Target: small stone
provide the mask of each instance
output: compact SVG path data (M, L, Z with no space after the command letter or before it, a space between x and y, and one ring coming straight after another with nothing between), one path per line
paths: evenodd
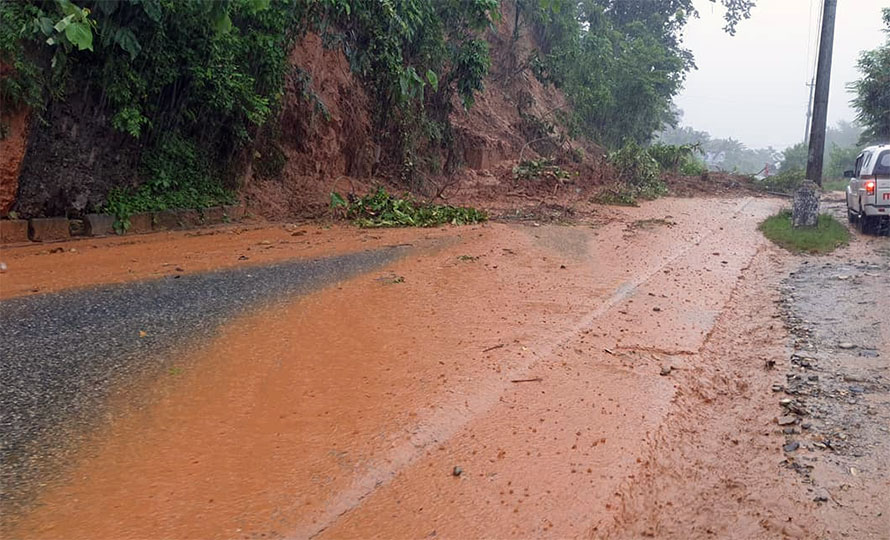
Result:
M788 398L784 398L779 401L779 402L781 406L786 406L790 405L793 401L792 399Z
M771 388L772 391L775 392L780 392L785 389L784 388L783 385L779 384L773 384Z
M778 425L783 426L791 425L797 423L797 417L790 415L786 415L781 417L777 420Z
M6 263L2 262L0 262L0 273L4 273L7 271L7 267Z
M669 375L672 371L672 367L670 366L662 366L660 372L660 376L665 376Z
M848 350L853 349L856 347L853 343L847 342L842 342L837 345L841 349Z
M808 430L813 426L809 423L802 423L801 426L802 429L804 429Z
M458 477L462 475L463 471L461 467L456 465L453 469L452 474L454 477Z
M797 450L800 446L799 442L795 441L794 441L783 446L783 450L786 452L793 452Z
M854 385L849 387L850 392L859 394L864 393L865 389L861 386Z
M659 307L654 307L652 310L655 312L660 312L661 310L661 308Z
M798 432L792 427L786 427L784 428L783 429L783 433L788 435L795 434Z

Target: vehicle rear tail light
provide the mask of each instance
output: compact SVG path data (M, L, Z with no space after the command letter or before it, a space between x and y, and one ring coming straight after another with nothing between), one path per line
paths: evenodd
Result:
M872 195L875 193L876 182L873 180L869 180L865 182L864 186L867 194Z

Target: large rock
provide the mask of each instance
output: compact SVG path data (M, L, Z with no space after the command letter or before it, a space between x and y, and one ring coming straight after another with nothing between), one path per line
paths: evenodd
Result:
M814 227L817 225L819 213L819 191L817 185L811 181L805 180L796 191L794 195L792 211L792 224L794 228L805 227Z

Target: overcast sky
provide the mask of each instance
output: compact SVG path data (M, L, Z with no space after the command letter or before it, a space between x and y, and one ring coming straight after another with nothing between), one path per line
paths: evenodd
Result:
M684 113L681 124L709 132L713 137L732 137L753 148L775 146L778 150L803 140L808 94L806 83L812 75L819 32L818 18L822 0L758 0L751 19L740 23L736 37L723 33L722 8L706 0L694 0L702 18L690 21L685 32L685 45L694 53L698 70L691 72L676 104ZM883 43L881 8L890 6L889 0L838 0L828 117L829 126L841 119L854 120L855 114L848 104L851 96L844 86L857 78L856 61L861 50L874 48Z

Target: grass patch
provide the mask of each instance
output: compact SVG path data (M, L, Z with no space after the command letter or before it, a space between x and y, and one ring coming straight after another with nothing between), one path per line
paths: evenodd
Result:
M822 187L823 191L845 191L848 184L848 180L842 179L834 179L830 180L824 180Z
M759 229L766 237L778 245L790 251L797 253L811 253L818 254L831 252L838 247L845 245L849 242L850 234L847 228L841 223L828 214L820 214L816 228L792 228L792 214L790 210L784 210L776 215L770 217L760 224Z
M331 208L342 212L345 218L353 220L358 226L366 228L399 227L432 227L445 224L462 225L479 223L488 220L486 212L473 208L415 202L408 194L400 198L391 195L382 187L375 192L363 197L357 197L350 195L346 198L335 192L331 192Z

